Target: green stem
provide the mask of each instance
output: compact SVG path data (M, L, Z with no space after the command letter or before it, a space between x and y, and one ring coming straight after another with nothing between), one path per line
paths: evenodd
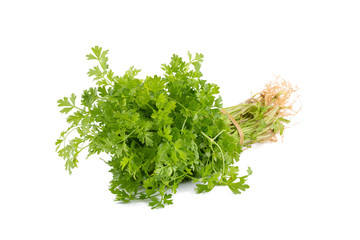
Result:
M208 136L203 132L201 132L210 142L215 144L220 150L223 160L223 168L222 177L220 179L220 183L221 183L223 178L225 175L225 159L224 154L222 148L218 145L219 144L215 142L214 139L213 139ZM219 134L216 136L217 137Z

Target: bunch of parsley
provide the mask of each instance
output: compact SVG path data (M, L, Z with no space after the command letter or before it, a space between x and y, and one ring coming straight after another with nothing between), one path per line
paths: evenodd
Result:
M98 65L88 71L88 75L94 78L97 86L85 90L81 96L81 103L77 103L75 93L58 101L58 106L62 108L60 112L67 114L68 128L62 132L56 143L58 155L65 159L65 168L71 173L73 168L77 167L79 153L86 148L89 155L107 153L112 159L106 162L110 167L113 178L110 183L109 190L116 195L116 200L126 202L137 199L147 199L152 208L164 207L165 204L172 204L172 197L181 182L190 181L197 182L195 191L199 193L211 191L216 185L227 185L236 195L248 188L244 181L251 173L250 167L246 176L238 176L239 168L233 165L239 158L242 146L239 142L239 136L231 133L228 117L220 112L222 104L218 86L201 79L202 75L200 71L203 55L199 54L192 56L189 52L187 61L176 55L172 56L170 63L161 65L163 76L148 76L144 79L136 78L140 70L131 67L123 76L116 76L108 65L107 51L103 51L101 47L94 47L91 54L87 55L88 60L97 60Z

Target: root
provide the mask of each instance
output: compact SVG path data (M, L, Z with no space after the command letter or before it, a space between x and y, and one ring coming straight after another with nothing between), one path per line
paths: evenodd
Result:
M277 134L282 135L286 123L291 122L284 117L294 116L300 111L301 107L297 110L294 110L294 104L300 102L297 94L298 88L278 76L272 81L265 85L265 88L260 92L243 102L237 105L223 109L227 114L232 116L230 125L232 129L232 134L238 134L241 139L241 145L247 147L255 143L266 142L273 142L277 141ZM235 119L237 124L233 124Z
M264 89L259 93L255 94L251 99L256 99L265 106L269 107L269 111L274 108L278 108L277 115L280 117L291 116L295 115L301 110L301 106L298 110L294 110L294 104L299 102L299 96L295 94L299 89L298 87L294 86L289 82L285 80L278 75L274 80L266 84Z

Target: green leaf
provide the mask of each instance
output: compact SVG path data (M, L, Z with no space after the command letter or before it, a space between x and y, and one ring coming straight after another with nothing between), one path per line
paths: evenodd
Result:
M144 130L139 130L138 133L138 139L139 139L141 143L145 144L145 145L150 147L153 146L153 140L151 138L153 134L152 132L147 132Z
M247 170L248 176L252 175L253 172L252 171L250 167L249 166Z
M163 108L164 106L167 102L167 97L166 92L165 94L164 92L160 94L156 100L156 107L159 109Z
M216 98L214 105L214 107L221 108L222 108L222 99L220 95L218 98Z
M86 54L87 60L97 59L97 57L96 57L92 54L88 54L87 56Z
M228 184L229 189L235 194L241 194L241 193L238 187L233 183L232 184Z
M194 62L192 63L195 69L195 71L199 71L201 67L201 64L198 62Z
M165 194L164 198L163 202L164 200L164 204L170 205L173 204L173 200L171 199L172 195L170 194Z
M92 48L92 50L95 55L97 59L99 59L102 51L102 48L98 46L96 46Z
M76 95L73 93L72 92L70 99L70 100L73 106L74 104L75 106Z
M196 193L199 193L197 194L201 193L208 192L210 191L208 187L208 185L202 184L196 184L196 188L195 189Z
M75 112L74 114L67 117L67 122L71 124L72 123L76 125L78 125L80 122L84 117L84 115L79 111Z
M192 56L190 52L188 50L187 54L190 62L192 60Z
M144 84L145 88L151 91L156 92L164 89L165 83L161 78L161 77L155 75L154 77L149 77L149 76L145 78Z
M158 132L159 136L163 137L169 141L173 140L172 139L171 131L171 127L168 125L169 126L165 126L163 129L159 129Z
M164 208L164 204L161 203L156 197L152 197L150 203L149 201L149 206L153 209L160 208Z
M68 107L61 109L60 112L63 113L67 114L68 113L74 108L72 107Z
M140 71L141 73L141 70L139 69L137 69L133 66L132 66L125 72L125 76L127 77L131 77L132 78L136 76L136 74L137 76Z
M61 113L65 113L66 114L70 112L70 111L74 109L75 98L76 98L75 94L72 94L70 98L70 101L68 97L64 97L63 99L60 99L56 102L58 103L58 107L63 107L60 111ZM71 101L71 104L70 102Z
M108 52L108 50L104 51L101 54L99 61L100 65L104 71L105 70L108 69L108 64L107 66L108 58L107 56L106 56Z
M94 80L97 80L103 78L103 73L98 66L93 67L95 68L89 70L88 72L88 76L95 76Z
M71 106L73 105L69 102L69 98L67 97L62 98L64 99L59 99L57 102L59 107L66 106Z
M121 162L121 165L122 171L127 164L128 164L131 159L132 158L124 157Z

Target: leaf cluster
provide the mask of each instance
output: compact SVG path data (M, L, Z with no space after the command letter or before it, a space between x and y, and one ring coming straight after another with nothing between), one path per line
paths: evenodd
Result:
M74 168L78 166L78 156L83 149L87 149L88 155L107 153L111 158L106 162L111 168L112 178L108 188L116 197L117 201L127 202L138 199L148 200L151 208L159 208L172 203L172 197L181 182L192 181L197 183L196 193L208 192L218 185L227 185L233 193L238 194L250 187L244 182L252 170L248 169L248 175L239 177L239 168L231 165L238 161L241 150L238 137L232 135L228 120L219 110L222 104L218 86L203 79L200 70L203 59L202 53L192 56L189 52L187 61L177 55L173 55L169 64L162 64L163 76L147 76L144 80L137 77L140 70L132 67L121 76L117 76L109 69L107 53L100 47L94 47L91 54L87 55L87 59L97 61L97 65L88 71L88 75L94 79L96 86L85 90L81 96L80 104L76 105L76 96L73 94L58 101L61 113L67 114L68 129L62 132L56 143L58 155L65 159L65 168L71 173Z

